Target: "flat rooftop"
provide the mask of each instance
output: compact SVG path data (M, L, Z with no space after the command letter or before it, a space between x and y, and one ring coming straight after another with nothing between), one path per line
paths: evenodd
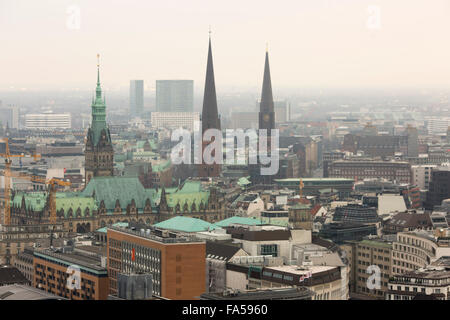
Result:
M87 255L76 251L62 252L62 250L40 249L36 249L34 252L34 256L39 258L43 258L57 263L61 263L69 265L79 265L82 269L84 268L91 272L100 273L106 272L106 267L101 267L101 259L96 256Z
M302 266L302 267L295 265L282 265L284 266L270 267L265 267L266 270L271 270L289 273L299 275L305 275L311 272L312 274L319 273L331 270L336 268L336 266Z
M193 235L182 234L174 231L167 230L163 230L153 227L146 226L141 228L126 227L116 226L109 226L107 229L128 234L134 236L165 244L170 244L193 243L201 243L205 241Z

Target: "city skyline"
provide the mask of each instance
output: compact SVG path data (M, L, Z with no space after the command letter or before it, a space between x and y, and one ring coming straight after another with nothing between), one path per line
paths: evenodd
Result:
M193 79L198 91L204 78L205 40L210 25L215 45L217 88L231 87L256 88L262 80L260 72L265 47L268 42L274 68L272 78L279 88L321 87L342 88L383 87L391 88L420 87L428 88L449 86L450 65L446 62L450 47L438 31L450 28L450 22L445 18L450 11L450 5L445 1L437 0L432 5L417 1L399 1L392 3L385 1L317 1L313 4L302 1L284 1L282 6L272 6L267 2L247 1L243 3L212 4L194 0L195 6L177 5L171 2L164 4L144 4L135 1L127 2L120 1L108 2L108 10L104 10L106 2L41 1L37 4L27 1L2 0L0 6L3 12L0 16L0 25L11 32L2 34L1 40L9 50L3 52L0 69L6 76L0 78L0 91L22 88L39 90L69 88L88 89L91 85L91 67L98 52L102 55L106 91L126 88L130 79L143 79L151 89L157 79ZM178 13L181 18L176 20L166 18ZM25 6L32 9L32 16L25 12ZM266 23L269 18L275 23Z

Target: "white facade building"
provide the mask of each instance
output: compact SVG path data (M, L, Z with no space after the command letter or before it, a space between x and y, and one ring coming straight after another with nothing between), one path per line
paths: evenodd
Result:
M58 114L52 113L42 113L40 114L25 114L25 129L39 129L43 130L54 129L71 129L71 113L62 113Z
M438 167L435 165L430 165L426 164L428 165L415 165L411 167L412 173L412 183L420 188L420 190L428 190L429 186L429 183L431 179L431 173L432 169Z
M198 112L151 112L151 119L152 127L157 128L162 128L173 129L184 128L191 131L195 131L198 130L200 122L200 116Z

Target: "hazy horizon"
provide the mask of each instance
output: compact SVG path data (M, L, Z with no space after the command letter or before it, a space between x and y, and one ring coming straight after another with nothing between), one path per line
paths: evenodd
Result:
M143 79L147 90L152 90L156 79L193 79L197 91L201 91L204 84L209 26L211 26L216 85L218 92L228 88L241 88L245 90L259 90L262 82L265 49L268 42L274 91L283 88L432 88L450 88L450 40L444 31L450 29L450 3L445 0L435 0L432 4L421 0L404 1L367 0L286 0L277 2L252 0L219 2L202 0L153 2L114 0L89 1L85 0L0 0L0 42L4 48L0 55L0 91L31 90L91 90L96 85L96 53L101 54L102 84L108 90L127 90L130 79ZM76 16L77 7L80 11L79 26Z

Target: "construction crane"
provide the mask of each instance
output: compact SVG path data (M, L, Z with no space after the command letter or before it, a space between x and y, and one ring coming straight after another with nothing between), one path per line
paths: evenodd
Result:
M0 140L0 142L5 142L5 153L1 153L0 156L5 158L4 182L4 203L5 201L4 210L4 224L9 226L10 222L10 184L11 170L12 158L17 158L15 157L21 158L26 156L22 154L13 155L10 153L9 144L8 138L4 138ZM36 160L41 155L33 155Z
M50 223L55 224L57 220L56 209L56 185L65 186L70 186L72 183L54 178L48 180L38 176L28 175L21 173L12 173L10 168L12 162L11 158L16 157L25 157L23 154L19 155L11 155L10 153L8 140L7 138L2 140L6 144L6 149L4 154L0 154L0 157L5 157L5 168L4 173L5 181L4 196L5 200L4 213L4 225L10 225L11 221L10 194L11 194L10 179L12 177L29 180L35 182L42 183L49 186L49 199ZM35 160L41 156L39 155L31 155Z
M36 182L48 185L49 195L49 210L50 214L49 221L50 224L56 224L57 220L56 207L56 185L63 186L70 186L71 184L70 182L61 180L60 179L52 178L48 180L44 178L37 176L21 174L12 174L9 176L13 177L29 180L33 182ZM10 222L10 210L8 216Z
M304 179L300 178L299 183L299 195L300 199L301 199L303 195L303 191L304 185L303 180Z

